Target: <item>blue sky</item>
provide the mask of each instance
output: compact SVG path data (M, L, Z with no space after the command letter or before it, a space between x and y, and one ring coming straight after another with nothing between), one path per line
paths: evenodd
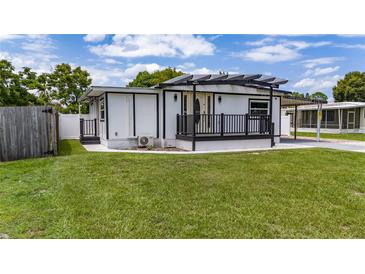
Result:
M58 63L66 62L76 66L81 66L90 72L95 85L105 85L122 86L127 84L140 71L146 70L151 71L170 66L188 73L216 73L220 71L231 73L253 73L268 74L290 80L282 89L309 93L319 90L324 91L331 99L332 95L332 87L349 71L365 71L365 36L356 35L219 35L0 35L0 57L10 60L17 69L27 65L38 72L48 71Z

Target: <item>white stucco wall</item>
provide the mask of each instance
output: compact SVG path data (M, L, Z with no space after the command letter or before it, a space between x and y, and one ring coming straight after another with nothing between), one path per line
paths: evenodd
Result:
M69 114L61 114L60 112L59 117L59 135L60 139L79 139L80 133L80 117L85 119L89 119L89 115Z
M290 136L290 116L284 115L282 116L281 117L281 135L284 136Z
M116 139L127 138L133 136L133 101L132 95L128 94L114 94L108 93L108 114L109 136L109 140Z
M165 138L168 139L175 139L176 131L176 115L181 113L181 99L180 92L166 92L165 94L166 106L165 118L166 124ZM175 93L177 96L177 101L174 100Z
M136 94L135 97L135 105L136 111L135 109L136 127L136 136L150 136L157 137L157 121L156 96L152 95Z

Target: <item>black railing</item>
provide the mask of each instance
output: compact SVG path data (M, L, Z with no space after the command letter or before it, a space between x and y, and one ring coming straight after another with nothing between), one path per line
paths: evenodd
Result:
M86 120L82 118L80 120L80 136L81 138L85 136L98 136L97 123L97 119L87 120Z
M177 114L176 120L177 128L177 135L193 135L194 129L195 126L195 135L247 135L251 134L270 135L270 115L231 114L225 114L199 114L195 115L195 122L192 120L194 119L193 114L185 114L181 115Z

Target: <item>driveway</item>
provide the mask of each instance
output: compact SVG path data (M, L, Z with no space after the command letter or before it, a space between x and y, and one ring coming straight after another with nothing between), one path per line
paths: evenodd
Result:
M315 139L311 138L299 138L295 140L291 138L281 138L281 142L279 145L292 147L290 146L299 146L303 148L306 147L313 147L328 148L347 151L360 152L365 153L365 142L359 141L343 140L323 139L322 138L320 142L316 142Z

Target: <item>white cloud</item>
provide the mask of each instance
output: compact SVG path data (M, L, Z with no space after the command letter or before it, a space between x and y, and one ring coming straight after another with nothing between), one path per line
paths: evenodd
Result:
M266 37L260 40L246 42L245 44L251 46L263 46L268 44L274 41L274 38L270 37Z
M339 70L340 67L338 66L334 66L336 67L329 67L319 68L319 67L312 69L307 70L305 74L305 75L309 76L308 75L318 76L330 74Z
M0 34L0 41L5 41L9 40L20 39L24 37L23 35L7 34Z
M103 41L106 37L106 35L104 34L89 34L83 37L83 39L84 41L89 42L99 42Z
M300 55L296 49L292 49L279 44L277 45L269 46L265 46L249 50L237 55L245 59L258 62L265 62L272 63L292 60L297 58L301 56Z
M90 51L95 54L100 56L119 57L127 57L131 58L135 57L152 56L160 56L171 57L178 56L187 57L197 55L212 55L215 49L214 45L201 36L187 35L114 35L112 44L107 44L90 47Z
M105 63L110 64L119 64L122 63L114 59L110 58L107 58L103 60Z
M84 69L88 70L93 80L92 85L112 85L123 86L127 84L134 79L137 74L142 71L154 72L155 71L165 68L156 63L146 64L136 63L138 64L132 64L127 67L123 69L119 68L112 68L108 67L106 68L102 68L90 66L83 66Z
M294 88L312 90L321 90L331 88L336 85L337 81L342 77L339 75L333 75L335 76L331 76L325 77L321 79L309 78L305 78L299 81L293 85Z
M344 48L349 49L365 49L365 44L337 44L336 47Z
M177 69L186 73L193 74L212 74L219 73L215 70L214 70L204 67L198 67L194 64L195 63L187 62L177 66Z
M303 64L305 68L311 69L317 66L322 65L332 64L333 63L344 60L344 58L342 57L324 57L322 58L310 59L302 61L301 63Z
M234 55L250 61L261 62L273 63L294 60L300 57L301 55L300 51L307 48L314 47L320 47L333 44L327 41L313 42L300 41L296 40L279 39L275 39L272 37L268 37L261 40L256 41L252 42L247 42L246 45L252 46L256 46L256 47L239 53L235 53Z
M21 44L21 48L26 51L29 51L43 53L49 52L50 50L55 49L55 47L52 39L45 35L29 35L26 40L26 41Z

